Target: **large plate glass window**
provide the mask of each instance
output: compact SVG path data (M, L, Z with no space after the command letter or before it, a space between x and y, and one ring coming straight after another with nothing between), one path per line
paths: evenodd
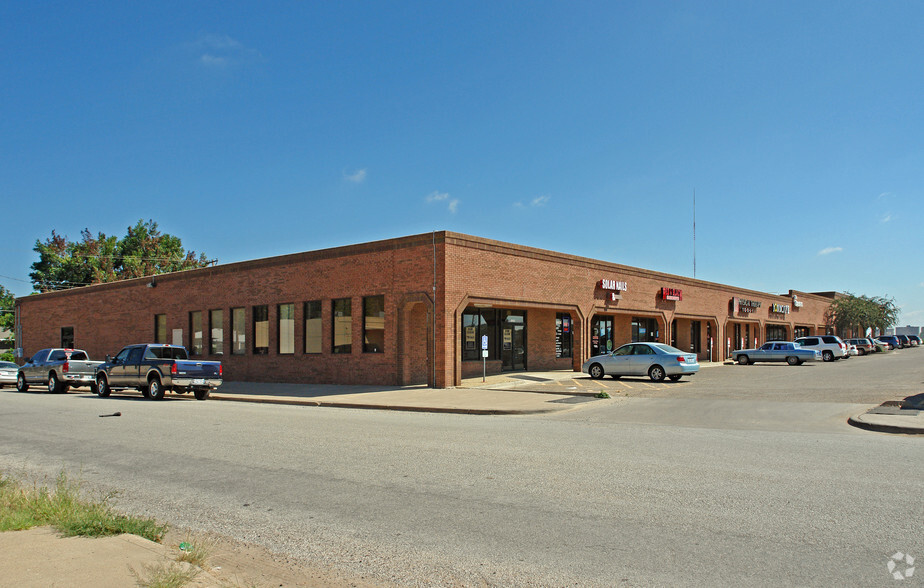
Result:
M383 295L363 297L363 352L384 353L385 320L385 308Z
M556 357L560 358L565 357L572 357L572 324L570 314L562 313L557 313L556 318Z
M278 354L294 354L295 344L295 303L279 304L277 309L278 319L278 337L279 335L278 350Z
M210 322L209 326L210 330L209 351L211 355L223 355L223 309L211 310L209 316Z
M166 314L155 314L155 333L154 342L158 344L167 344L167 331Z
M253 306L253 328L254 342L253 353L256 355L264 355L268 354L269 346L269 321L268 306L265 305Z
M482 309L470 307L463 312L462 319L462 361L482 361L482 336L488 336L488 360L495 360L500 359L500 352L498 348L497 318L497 311L493 309Z
M190 355L197 356L202 355L203 351L204 339L202 319L202 311L192 311L190 314L190 330L191 340L189 349Z
M318 354L322 353L322 328L321 301L304 302L305 338L305 353L312 354Z
M659 339L659 329L657 320L653 318L637 317L633 317L631 326L632 332L632 342L657 342Z
M246 317L245 308L231 308L232 318L232 355L244 355L246 352L246 336L245 331Z
M61 347L69 349L75 347L74 340L74 327L63 327L61 330Z
M347 354L352 352L352 333L351 302L350 298L332 300L332 330L333 334L332 353L343 353Z

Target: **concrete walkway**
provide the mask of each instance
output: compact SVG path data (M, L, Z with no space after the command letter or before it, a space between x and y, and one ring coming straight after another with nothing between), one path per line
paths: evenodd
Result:
M249 402L303 405L310 406L473 414L532 414L554 412L568 409L581 402L588 402L596 397L596 393L577 390L545 391L537 385L587 376L572 371L513 373L463 380L462 387L437 389L420 386L397 387L393 386L282 384L242 382L227 382L210 395L210 399Z

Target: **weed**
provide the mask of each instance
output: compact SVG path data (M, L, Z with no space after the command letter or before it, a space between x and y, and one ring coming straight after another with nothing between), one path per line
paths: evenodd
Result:
M133 568L129 568L141 588L179 588L194 580L201 570L193 567L175 562L166 562L159 565L148 565L142 566L144 572L140 573Z
M595 396L598 398L604 399L609 398L611 397L609 393L605 391L601 391Z
M165 534L167 526L158 524L152 519L122 515L115 512L110 504L116 494L111 494L92 500L81 498L81 484L72 480L62 471L58 475L53 488L35 483L30 488L19 481L0 473L0 531L28 529L37 526L51 525L67 536L87 536L94 537L115 535L126 533L137 535L159 543Z

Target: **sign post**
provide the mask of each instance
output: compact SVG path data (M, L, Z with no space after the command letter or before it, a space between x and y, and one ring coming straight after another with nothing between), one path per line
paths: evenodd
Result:
M483 364L483 384L486 380L486 359L488 355L488 336L483 334L481 343Z

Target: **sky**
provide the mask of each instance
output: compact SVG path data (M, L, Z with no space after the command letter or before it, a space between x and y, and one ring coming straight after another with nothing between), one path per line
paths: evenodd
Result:
M441 230L453 231L685 276L707 280L770 293L829 291L892 297L901 310L898 326L924 324L924 275L920 242L924 215L924 2L717 1L713 2L609 1L309 2L60 2L0 0L0 200L4 217L0 283L18 296L31 293L30 265L38 259L33 246L56 232L77 241L83 229L122 237L138 219L152 219L189 249L226 263Z

